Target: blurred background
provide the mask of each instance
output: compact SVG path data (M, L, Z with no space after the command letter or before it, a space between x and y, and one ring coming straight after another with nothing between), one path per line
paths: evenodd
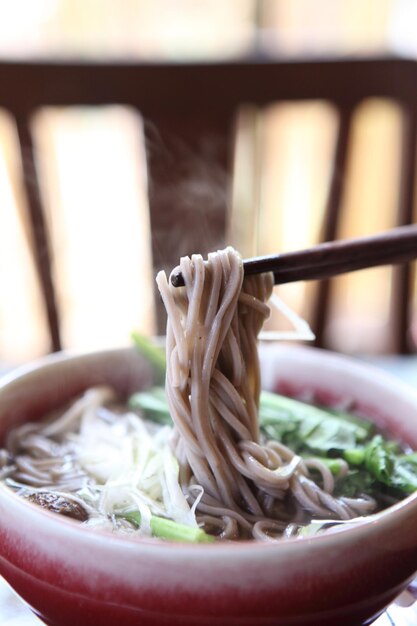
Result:
M167 144L158 126L135 109L113 102L101 107L47 106L33 110L30 121L33 154L49 245L51 269L63 348L88 349L129 344L133 329L150 335L158 330L153 289L156 250L149 205L150 191L157 194L160 210L170 211L174 196L202 225L188 252L205 249L204 233L211 229L211 211L223 207L227 215L225 236L211 236L210 244L231 242L246 256L308 247L321 239L330 186L335 182L335 155L340 127L340 112L318 96L295 102L280 99L260 108L245 102L236 111L227 167L213 158L215 138L202 151L187 143L179 128L173 144ZM298 60L388 56L416 58L417 3L412 0L142 0L0 0L0 62L9 68L15 63L51 62L64 65L72 62L128 64L153 63L176 64L237 62L241 59ZM15 119L6 106L0 110L0 361L14 364L39 356L50 349L47 315L36 262L28 199L28 168L24 171L25 152ZM351 114L340 198L341 210L335 235L341 238L376 233L397 224L404 135L402 108L394 98L370 97L361 101ZM394 351L389 328L393 297L390 267L347 275L333 281L321 343L327 347L354 354L384 354ZM280 287L277 294L310 322L314 316L312 305L318 285L298 283ZM184 250L188 220L180 219L157 243L160 249ZM415 294L408 304L407 346L413 351L417 334L417 302ZM163 177L152 178L148 159L167 170L181 163L179 175L156 189ZM9 85L0 85L0 106ZM272 325L278 329L282 320L274 318ZM214 103L207 101L207 114ZM223 98L220 91L212 100Z

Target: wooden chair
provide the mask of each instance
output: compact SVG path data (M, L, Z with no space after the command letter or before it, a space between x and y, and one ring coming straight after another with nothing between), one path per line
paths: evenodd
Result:
M366 59L298 60L243 59L235 62L180 64L156 63L126 63L0 62L0 105L12 114L17 125L34 247L34 254L47 312L52 351L61 348L60 325L51 270L50 246L48 240L30 129L31 116L42 106L61 106L122 104L138 110L145 119L149 141L148 158L151 184L149 190L153 261L155 268L172 267L181 255L197 251L206 252L224 238L226 221L227 176L215 181L222 193L212 216L211 230L200 244L195 234L199 232L199 215L183 206L181 198L163 193L167 185L174 186L178 176L178 165L173 158L165 162L152 153L152 133L157 129L159 139L175 152L175 136L179 138L197 154L208 156L224 171L229 167L236 111L243 102L263 106L283 100L292 101L317 99L330 101L339 112L340 118L333 168L322 232L322 240L332 240L337 236L352 115L362 101L371 97L390 98L401 105L403 116L401 181L396 221L398 225L412 223L416 149L417 61L383 57ZM407 335L409 320L411 289L410 266L396 267L393 283L392 321L396 352L405 353L411 350ZM312 324L317 337L317 345L323 345L324 330L328 321L331 282L322 282L319 286ZM173 249L165 235L177 223L184 224L184 232L193 233L194 239L186 238ZM163 329L163 317L158 307L158 328Z

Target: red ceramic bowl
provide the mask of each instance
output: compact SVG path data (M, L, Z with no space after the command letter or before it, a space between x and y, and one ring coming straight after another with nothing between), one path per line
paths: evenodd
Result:
M409 582L417 568L417 495L413 495L362 525L302 540L294 539L275 544L248 542L208 545L175 544L148 539L135 541L92 529L40 509L0 486L0 572L43 620L52 626L104 626L207 625L258 626L265 625L294 626L352 626L370 623ZM261 351L265 386L297 395L311 391L320 401L332 404L347 398L393 435L417 448L417 394L375 369L326 352L303 348L269 347ZM0 439L13 426L40 416L91 385L99 383L113 383L123 394L150 385L152 377L148 367L132 350L117 350L78 356L58 355L45 358L30 368L12 374L3 380L0 389Z

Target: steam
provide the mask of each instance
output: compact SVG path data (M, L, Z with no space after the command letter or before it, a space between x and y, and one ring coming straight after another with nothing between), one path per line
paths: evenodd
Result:
M178 262L180 256L189 255L196 252L205 255L212 250L224 247L224 234L229 195L229 177L227 171L227 146L225 137L195 129L195 137L183 138L169 131L164 132L148 121L144 125L148 168L150 213L155 269L171 270Z

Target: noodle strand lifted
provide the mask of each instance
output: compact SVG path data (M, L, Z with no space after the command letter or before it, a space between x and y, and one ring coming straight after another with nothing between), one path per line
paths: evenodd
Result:
M181 465L182 488L192 502L197 498L196 485L200 485L204 492L197 505L197 520L224 537L233 538L237 536L271 539L282 534L289 523L288 508L293 511L292 522L301 508L314 515L349 519L370 509L370 501L337 499L332 496L334 481L328 469L317 459L305 461L283 445L259 440L258 411L261 386L257 342L258 335L269 312L268 302L273 288L272 273L244 278L242 260L236 251L230 247L209 255L206 263L200 255L181 258L179 269L184 279L184 287L176 288L171 285L163 271L159 273L156 280L167 311L167 361L166 392L171 414L176 428L175 453ZM310 469L322 476L323 489L308 477Z

